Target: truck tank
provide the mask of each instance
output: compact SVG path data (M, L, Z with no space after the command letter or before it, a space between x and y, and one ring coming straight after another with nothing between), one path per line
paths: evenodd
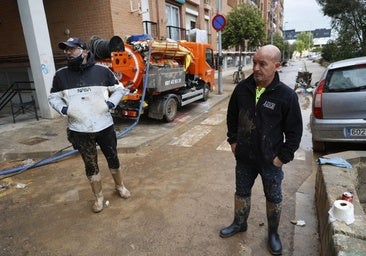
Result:
M209 91L213 91L214 85L213 52L210 45L191 42L163 41L153 41L146 38L134 36L139 40L127 39L128 44L116 47L118 40L114 37L109 42L95 37L90 43L91 47L98 45L105 48L98 50L96 46L92 51L96 56L98 52L106 52L97 60L107 65L116 75L126 88L130 89L131 93L124 97L116 110L116 115L122 117L128 117L133 118L138 116L139 104L143 104L145 110L150 118L163 119L169 122L175 119L178 108L200 99L207 100ZM140 101L143 91L143 84L145 79L147 79L147 88L145 102L141 103ZM147 77L146 66L147 60L150 64L150 68ZM150 46L151 48L151 56L149 60L147 54Z

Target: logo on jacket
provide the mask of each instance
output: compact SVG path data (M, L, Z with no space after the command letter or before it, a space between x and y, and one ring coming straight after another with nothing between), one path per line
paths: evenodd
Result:
M77 92L80 93L91 92L91 88L87 87L83 87L85 88L77 88Z
M266 101L265 101L263 105L263 106L272 110L274 110L276 104L272 102Z

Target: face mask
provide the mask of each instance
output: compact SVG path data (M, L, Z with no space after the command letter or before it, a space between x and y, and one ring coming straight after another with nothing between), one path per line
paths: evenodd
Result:
M68 60L68 67L73 70L81 70L81 68L84 58L82 52L79 56L70 60Z

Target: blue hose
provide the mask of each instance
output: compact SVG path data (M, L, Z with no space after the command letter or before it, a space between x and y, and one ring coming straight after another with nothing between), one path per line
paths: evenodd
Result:
M79 152L76 150L72 150L67 152L60 155L41 160L35 163L31 164L29 164L18 167L7 169L0 171L0 176L15 174L20 173L32 168L38 167L49 164L53 162L67 157L75 154ZM146 69L145 78L143 82L143 89L141 98L140 103L138 115L135 121L131 125L121 132L116 135L117 139L119 139L126 135L129 131L130 131L138 124L142 111L143 103L145 98L148 79L150 67L151 47L150 45L149 47L148 54L146 64ZM56 152L56 153L61 151L60 150Z

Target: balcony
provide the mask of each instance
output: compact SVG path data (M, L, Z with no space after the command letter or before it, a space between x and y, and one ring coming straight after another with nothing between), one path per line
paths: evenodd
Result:
M187 34L187 30L184 28L173 26L167 26L167 37L174 40L187 40L188 42Z
M148 21L143 21L144 33L150 35L152 38L157 39L158 37L158 32L157 23Z

